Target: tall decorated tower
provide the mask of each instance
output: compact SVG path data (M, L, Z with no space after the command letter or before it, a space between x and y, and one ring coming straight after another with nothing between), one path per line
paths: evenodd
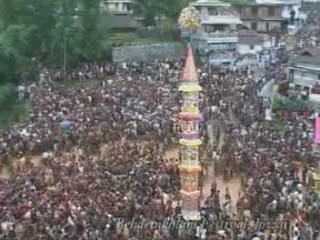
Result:
M199 129L200 112L199 111L199 93L202 89L199 85L197 72L191 47L189 45L188 53L181 83L179 90L182 94L182 102L181 111L179 115L181 132L180 147L180 160L179 169L181 177L181 187L180 194L182 202L182 214L186 220L196 220L200 218L200 213L198 210L198 201L200 197L199 184L199 175L201 171L201 168L199 160L199 147L202 143L200 138Z

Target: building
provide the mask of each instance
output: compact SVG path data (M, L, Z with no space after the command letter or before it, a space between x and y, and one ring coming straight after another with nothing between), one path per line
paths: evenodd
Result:
M201 28L197 32L192 34L192 43L195 48L204 61L208 61L212 64L231 63L235 60L239 42L237 30L238 26L242 23L239 14L232 8L230 4L221 2L217 0L199 0L190 4L199 11L201 18Z
M307 19L307 15L306 13L302 11L302 1L298 0L291 0L289 1L285 1L283 5L282 16L287 26L288 34L292 35L296 34L303 26Z
M133 1L135 0L104 0L102 3L102 9L106 11L109 15L110 19L108 19L108 23L109 21L111 25L111 28L116 29L134 29L138 27L139 26L139 22L137 19L133 14Z
M301 10L302 6L302 0L255 0L255 1L237 5L237 8L240 13L241 19L246 27L251 30L256 31L260 33L277 33L284 30L288 30L289 34L295 34L306 20L308 16Z
M132 0L105 0L104 3L104 9L110 13L116 15L130 15L133 13L132 8L132 4L133 4Z
M248 32L244 33L239 33L239 43L238 52L243 55L250 54L254 54L254 55L260 52L264 49L269 47L269 44L268 37L264 35L258 34L254 32Z
M181 137L179 141L180 145L180 158L179 169L181 180L181 186L180 195L182 203L181 209L183 217L187 220L200 220L199 204L200 196L200 192L199 188L200 184L200 173L202 170L199 160L199 147L201 144L199 129L200 116L199 107L199 92L202 90L198 82L197 72L191 47L189 46L187 58L183 74L182 82L178 90L182 93L182 102L181 111L179 115L179 122L181 130Z
M279 32L283 29L284 25L284 20L282 17L282 9L283 5L280 3L267 3L247 2L249 3L241 4L237 5L237 8L240 14L240 17L243 24L247 29L255 31L259 33L275 33Z
M290 63L288 67L289 94L292 96L296 96L308 99L312 101L320 102L320 48L310 48L302 51L300 55L294 58Z

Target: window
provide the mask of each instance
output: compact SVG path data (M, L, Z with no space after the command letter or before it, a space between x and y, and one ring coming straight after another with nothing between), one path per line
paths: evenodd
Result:
M274 16L275 15L275 11L274 7L269 7L268 10L268 16Z
M223 25L215 25L214 27L214 31L220 31L220 32L225 30L225 26Z
M293 83L294 77L294 70L292 69L290 69L289 74L289 83Z
M251 29L253 30L257 30L257 23L256 22L252 22L251 25Z
M257 16L258 14L258 8L256 7L252 7L251 9L251 13L253 16Z
M127 11L131 11L131 4L129 3L127 3L126 6Z
M212 7L209 7L208 10L208 15L213 16L213 15L217 15L217 11L216 8Z

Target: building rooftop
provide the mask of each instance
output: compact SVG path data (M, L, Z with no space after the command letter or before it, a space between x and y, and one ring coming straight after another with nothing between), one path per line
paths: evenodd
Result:
M308 65L320 67L320 48L315 47L311 48L305 49L301 51L300 55L292 59L291 64L292 65Z
M192 5L190 6L201 7L230 7L231 5L231 4L219 1L220 0L199 0L190 4Z
M254 45L263 44L265 39L264 40L264 36L255 33L245 34L241 33L238 36L240 45L241 44Z
M285 5L281 2L277 1L258 1L260 2L253 0L247 0L249 1L241 2L235 2L234 5L237 6L258 6L256 7L262 6L260 7L267 6L280 6L278 7Z
M301 1L299 0L256 0L256 3L259 4L273 4L290 5L297 5L301 4Z

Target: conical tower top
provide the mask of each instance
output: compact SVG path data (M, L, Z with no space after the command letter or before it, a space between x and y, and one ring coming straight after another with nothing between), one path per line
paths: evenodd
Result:
M188 49L188 53L184 69L183 74L183 76L182 81L193 82L194 82L198 81L197 70L195 64L192 48L189 43Z

